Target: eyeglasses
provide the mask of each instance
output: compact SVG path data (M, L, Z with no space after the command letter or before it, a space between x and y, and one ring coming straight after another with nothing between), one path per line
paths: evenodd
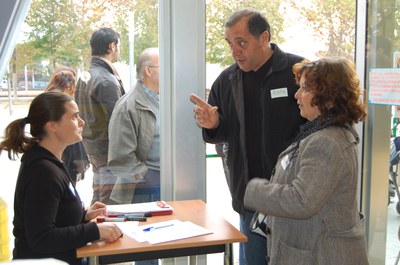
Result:
M150 67L160 67L157 65L153 65L155 66L147 66Z
M250 223L250 230L254 233L256 233L262 236L267 237L267 234L270 234L270 231L268 227L267 226L267 216L259 212L254 213L254 214Z

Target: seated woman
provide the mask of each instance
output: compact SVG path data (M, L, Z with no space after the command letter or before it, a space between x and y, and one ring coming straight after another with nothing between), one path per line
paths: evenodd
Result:
M335 265L368 264L365 234L365 219L358 211L357 193L358 173L358 148L359 138L354 128L354 124L363 120L366 116L365 105L360 98L363 94L353 63L343 58L326 58L311 62L302 62L294 65L294 72L300 87L295 95L301 115L309 121L300 127L300 133L291 145L279 155L274 172L269 181L263 178L255 178L248 183L245 194L245 206L266 215L266 221L260 223L258 218L254 218L254 229L261 228L268 238L268 255L270 259L269 265L284 264L310 265L327 264Z
M15 237L15 247L13 251L13 259L55 258L71 264L81 264L81 260L76 257L76 249L92 241L101 239L111 243L121 237L121 231L115 224L109 223L96 224L90 220L106 213L106 206L99 202L94 203L91 207L85 210L74 184L61 160L63 152L68 145L81 141L81 135L84 122L79 116L79 110L73 98L63 93L57 92L49 92L38 95L31 103L27 118L18 119L10 123L5 130L5 139L0 144L0 151L5 150L9 152L9 157L13 158L19 153L23 153L15 191L14 208L13 233ZM30 124L30 136L25 134L24 129L26 124Z

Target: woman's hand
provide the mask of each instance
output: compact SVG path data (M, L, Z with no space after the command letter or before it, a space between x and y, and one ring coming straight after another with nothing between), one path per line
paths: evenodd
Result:
M95 218L100 215L106 215L106 205L100 202L96 202L89 208L88 208L86 213L85 220L88 221L89 221Z
M119 228L118 226L117 226L113 223L98 223L97 225L99 229L100 236L100 240L104 240L105 242L109 243L113 242L119 238L122 237L122 232Z

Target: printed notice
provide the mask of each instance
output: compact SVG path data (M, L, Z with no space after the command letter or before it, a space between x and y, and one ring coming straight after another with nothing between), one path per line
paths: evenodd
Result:
M381 69L371 69L369 75L369 102L374 104L393 105L400 105L400 69L396 68L389 68Z

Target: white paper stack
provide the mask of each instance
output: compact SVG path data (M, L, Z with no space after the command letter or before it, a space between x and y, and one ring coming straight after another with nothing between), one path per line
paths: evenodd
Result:
M147 225L137 226L132 226L129 229L127 226L121 227L124 234L133 238L139 242L144 242L146 241L152 244L157 244L165 242L204 235L213 233L208 230L189 221L182 222L182 221L176 219L168 221L155 223Z

